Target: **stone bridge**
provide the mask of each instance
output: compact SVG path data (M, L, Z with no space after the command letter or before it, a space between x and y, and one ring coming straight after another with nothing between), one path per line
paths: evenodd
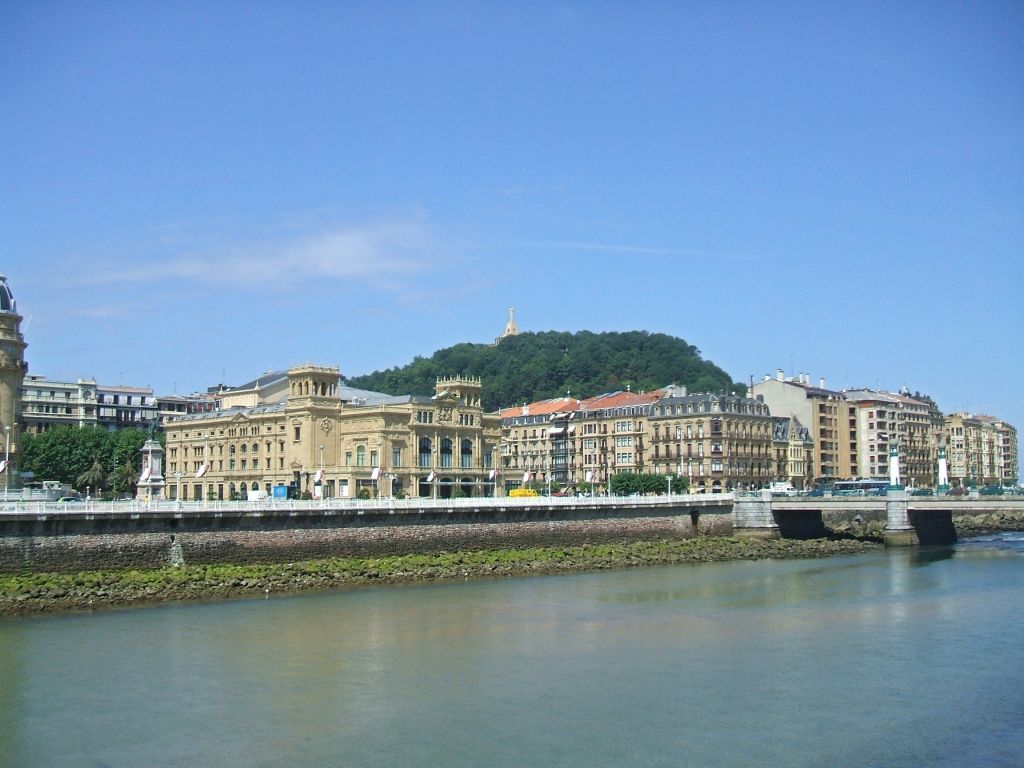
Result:
M996 497L910 496L904 491L891 491L885 496L828 497L774 496L767 490L748 494L676 494L667 496L420 499L329 499L309 501L268 499L252 502L200 501L136 501L63 503L45 502L9 502L0 504L0 535L56 535L163 524L168 530L193 528L200 529L240 525L250 530L264 526L281 528L293 523L347 519L368 526L407 525L421 523L529 522L571 519L601 519L625 517L691 517L695 530L698 518L705 514L731 515L734 535L769 538L809 538L825 535L825 519L885 519L885 542L894 546L955 542L952 515L1004 512L1024 513L1024 497Z
M835 497L773 496L768 491L736 497L733 509L734 532L738 535L757 537L811 537L824 532L824 517L849 516L853 514L886 519L884 540L887 545L947 544L955 542L957 537L952 520L954 515L972 515L1005 512L1024 513L1024 497L1000 497L912 496L902 490L891 490L884 496L839 496Z

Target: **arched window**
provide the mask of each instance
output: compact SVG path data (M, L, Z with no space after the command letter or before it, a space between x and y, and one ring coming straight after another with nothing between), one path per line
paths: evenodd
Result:
M257 491L260 489L259 482L254 481L252 484L252 489L253 491Z
M460 466L463 468L471 468L473 465L473 445L471 439L463 439L461 443L461 452L460 457L461 461Z
M366 447L363 445L358 445L356 451L356 466L366 466Z
M447 438L443 438L441 442L441 447L440 451L441 455L441 468L448 468L452 467L453 455L453 448L452 441Z
M259 451L259 447L258 443L253 443L251 449L252 453L256 453Z
M428 468L432 466L432 441L428 438L424 437L419 440L419 466L421 467Z

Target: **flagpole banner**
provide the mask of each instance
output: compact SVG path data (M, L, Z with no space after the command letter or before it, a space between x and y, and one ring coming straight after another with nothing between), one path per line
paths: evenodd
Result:
M381 468L377 467L372 470L371 475L371 480L375 481L380 479L381 473Z

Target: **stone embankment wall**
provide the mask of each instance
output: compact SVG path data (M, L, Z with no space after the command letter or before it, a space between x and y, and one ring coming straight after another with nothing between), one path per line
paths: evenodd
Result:
M689 510L667 510L664 515L641 514L627 510L580 510L510 509L396 514L340 512L237 514L141 515L52 517L43 520L13 519L9 516L0 521L0 571L5 573L160 567L178 564L233 564L283 563L331 557L395 555L447 551L540 546L572 546L649 539L671 539L731 534L733 521L729 513L698 514Z

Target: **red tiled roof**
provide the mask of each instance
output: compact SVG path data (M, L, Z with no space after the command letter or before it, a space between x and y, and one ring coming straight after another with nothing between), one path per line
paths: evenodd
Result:
M548 415L554 413L580 410L580 401L572 398L562 397L539 401L523 406L517 406L501 409L499 413L502 418L513 418L519 416L527 416Z
M627 391L619 391L596 396L583 401L579 407L583 410L593 410L647 404L657 401L665 393L660 389L652 392L639 393Z

